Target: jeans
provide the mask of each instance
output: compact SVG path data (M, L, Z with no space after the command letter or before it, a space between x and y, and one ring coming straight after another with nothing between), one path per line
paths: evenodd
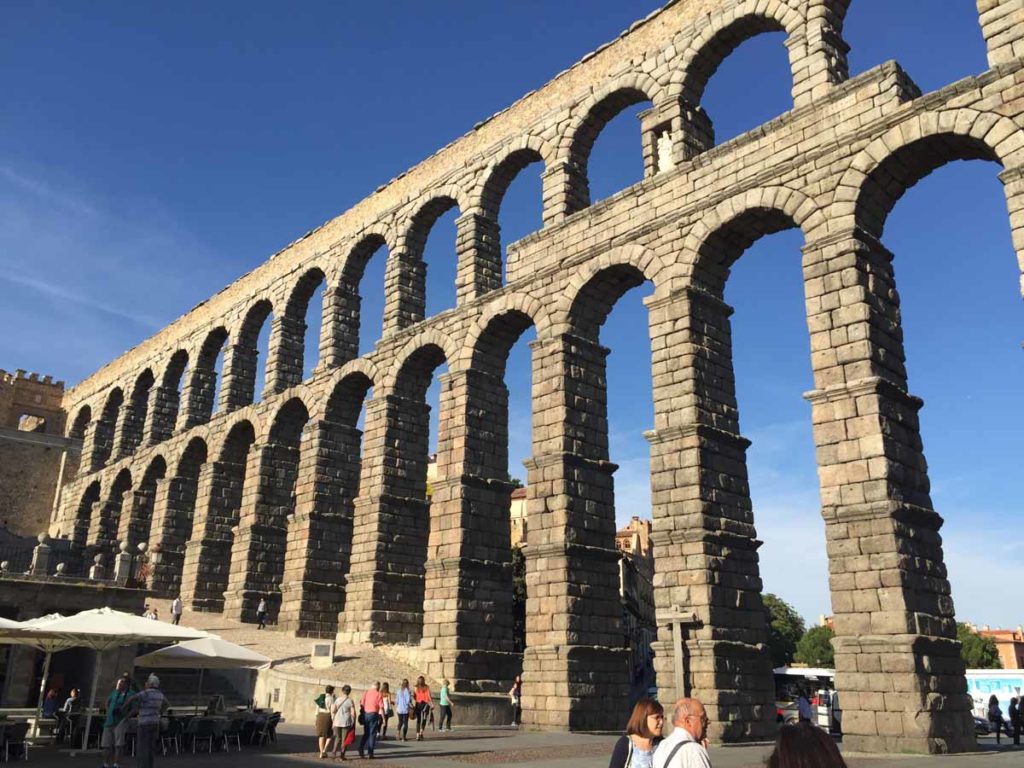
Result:
M439 706L441 711L440 718L439 729L442 730L446 727L446 722L449 730L451 726L452 712L452 706L443 704Z
M365 712L364 715L364 725L363 734L360 742L359 749L361 755L365 749L371 757L374 753L376 744L378 719L379 715L376 713Z
M137 759L139 768L152 768L160 730L160 724L158 723L139 725L137 732Z
M409 713L398 713L397 717L398 717L397 727L398 731L398 736L403 739L407 738L408 725L409 721Z
M261 629L265 628L266 612L257 612L256 616L258 625L256 629Z

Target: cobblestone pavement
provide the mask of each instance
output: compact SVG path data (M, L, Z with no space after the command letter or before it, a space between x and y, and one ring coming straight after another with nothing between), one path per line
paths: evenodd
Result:
M388 740L378 746L375 761L360 760L354 748L347 764L380 768L464 768L475 765L497 766L514 765L529 768L589 768L606 765L615 737L575 734L518 732L508 729L457 728L449 733L430 733L424 742L411 741L403 743ZM244 746L242 752L172 756L157 759L159 764L168 768L189 768L202 762L223 768L296 768L302 765L336 764L341 761L318 760L315 748L315 741L311 727L286 725L280 730L278 743L259 748ZM848 756L849 768L924 768L937 765L941 768L998 768L1024 765L1024 747L1014 749L1005 745L997 749L992 739L982 739L982 752L936 758L901 755L884 757ZM713 768L761 768L770 749L766 746L731 746L711 749ZM80 754L71 760L66 752L40 748L30 754L31 763L42 768L99 763L97 756ZM123 768L135 768L136 760L129 757L122 762Z

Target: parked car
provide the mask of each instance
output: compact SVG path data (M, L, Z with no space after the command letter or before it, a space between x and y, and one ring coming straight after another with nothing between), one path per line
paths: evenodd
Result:
M989 722L985 719L974 715L975 735L987 735L991 733Z

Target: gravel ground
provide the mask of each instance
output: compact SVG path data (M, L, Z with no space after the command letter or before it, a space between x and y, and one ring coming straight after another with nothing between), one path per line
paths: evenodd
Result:
M181 625L216 633L230 642L250 648L274 660L276 669L313 678L323 678L347 681L356 688L362 688L375 681L389 681L394 689L402 678L408 678L414 685L416 677L423 673L410 665L389 655L385 649L354 645L336 645L334 665L328 669L313 669L309 663L312 640L294 637L270 628L259 630L252 624L246 624L226 618L220 614L196 612L185 610ZM167 621L171 619L170 600L150 599L149 604L157 608L161 619ZM435 687L439 681L427 680Z

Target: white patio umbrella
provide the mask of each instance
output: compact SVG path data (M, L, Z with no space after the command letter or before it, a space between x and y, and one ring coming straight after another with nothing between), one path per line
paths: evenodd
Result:
M106 608L85 610L69 617L53 615L23 623L21 628L9 631L10 641L41 648L43 643L53 644L53 651L76 647L86 647L97 651L83 740L83 748L87 747L99 675L99 653L108 649L141 643L169 643L205 637L207 633Z
M202 693L203 674L206 669L226 669L255 668L270 663L271 659L247 648L230 642L212 634L200 639L187 641L161 649L136 657L135 665L141 667L164 668L198 668L200 672L198 688L198 695Z
M41 718L41 714L52 657L54 653L74 647L74 643L63 637L33 636L32 631L33 627L57 618L64 618L59 614L49 614L42 617L20 622L0 618L0 644L13 644L27 646L44 653L44 661L33 731L33 736L38 735Z

